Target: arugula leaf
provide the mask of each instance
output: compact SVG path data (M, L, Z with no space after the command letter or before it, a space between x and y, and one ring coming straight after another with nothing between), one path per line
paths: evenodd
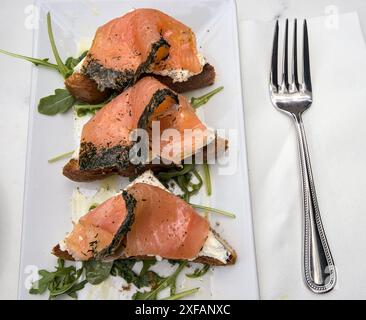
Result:
M159 293L163 290L168 287L170 287L170 294L174 296L176 289L176 285L177 277L187 264L187 261L181 261L178 266L174 273L170 276L166 278L163 278L159 283L156 288L148 292L138 292L134 294L133 299L136 300L156 300Z
M80 56L76 58L72 57L68 57L65 62L65 66L69 69L72 70L84 59L88 52L88 50L85 50Z
M111 270L113 266L113 261L109 262L104 262L96 260L92 260L85 262L84 265L86 272L86 278L87 282L92 283L90 284L96 285L102 282L108 278L110 274Z
M78 283L79 279L83 273L84 269L83 267L77 270L74 266L65 267L64 260L58 258L58 264L54 272L50 272L46 270L39 270L40 279L33 284L30 290L30 294L42 294L48 290L49 292L49 298L52 299L60 295L65 294L69 294L69 292L71 297L76 297L76 292L84 287L85 282Z
M194 272L190 274L186 274L187 277L192 278L197 278L201 277L205 274L207 273L210 268L210 265L205 265L200 269L198 268L194 270Z
M48 12L47 15L47 29L50 42L53 53L58 67L59 72L63 75L64 78L66 78L72 74L73 73L73 69L68 68L63 62L61 59L56 46L52 29L51 16L50 12Z
M72 107L75 102L75 98L70 94L68 90L64 89L56 89L55 94L42 98L41 99L38 106L38 110L41 114L48 115L54 115L58 113L64 113Z
M94 114L99 110L106 105L107 102L99 103L101 104L96 104L94 105L80 102L80 103L74 105L74 109L76 112L78 117L82 117L89 113Z
M157 263L156 259L151 259L149 260L145 259L147 260L143 260L143 266L140 272L140 277L145 275L151 266L152 266Z
M9 56L25 60L30 62L37 66L40 65L54 69L56 69L58 72L58 66L55 64L48 62L49 60L49 58L40 59L17 54L7 51L0 49L0 53L2 53Z
M178 170L169 170L165 172L160 172L158 175L159 180L161 180L163 184L168 185L169 180L173 179L178 185L183 192L182 198L187 202L189 202L190 197L195 194L199 192L203 184L202 178L196 169L195 164L184 164L182 169ZM192 180L195 176L199 183L193 183Z
M190 100L192 107L196 109L205 104L209 101L210 98L225 88L222 86L221 86L202 96L195 98L197 97L192 97Z
M87 280L84 280L80 282L73 285L66 293L68 295L72 298L75 299L77 299L77 295L76 292L83 289L88 282Z
M113 93L108 99L103 102L99 104L90 104L82 102L77 102L79 103L74 105L74 109L76 112L78 117L80 117L84 116L89 113L94 114L99 110L102 108L115 97L118 95L115 93Z

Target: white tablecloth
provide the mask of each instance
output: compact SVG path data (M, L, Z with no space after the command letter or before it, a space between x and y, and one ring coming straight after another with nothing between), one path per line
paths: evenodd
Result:
M267 299L366 298L366 249L366 204L365 200L366 184L366 121L366 48L356 12L336 17L337 21L321 18L308 19L314 105L303 115L305 124L322 218L337 268L338 282L336 289L327 295L318 296L311 293L304 285L302 279L302 195L296 133L290 118L275 109L269 100L268 81L274 22L263 22L247 21L240 24L240 32L245 118L248 147L250 178L258 269L261 297Z

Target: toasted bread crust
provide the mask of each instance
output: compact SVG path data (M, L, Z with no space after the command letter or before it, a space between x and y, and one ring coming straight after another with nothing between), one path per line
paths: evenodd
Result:
M107 89L103 91L98 90L97 83L83 74L79 73L75 73L68 77L65 81L65 85L67 89L77 100L85 102L92 104L96 104L100 103L104 101L111 95L112 91Z
M178 93L182 93L198 89L212 85L214 83L216 75L214 67L210 64L206 63L203 68L202 72L189 78L187 81L181 82L173 82L173 79L168 76L152 75L162 83L169 87L171 89Z
M78 160L73 158L63 167L63 175L73 181L78 182L88 182L103 179L110 176L115 174L126 177L134 177L142 173L147 170L152 170L155 174L165 169L170 168L176 166L173 164L168 165L160 164L147 164L140 167L136 167L131 164L130 166L121 171L116 168L101 168L95 169L81 170L79 164ZM208 158L213 157L218 157L222 152L227 150L228 146L228 140L218 137L215 139L216 147L214 150L216 153L212 155L210 153L211 149L206 146L202 149L203 155L203 161L207 161Z
M78 159L71 159L63 168L63 175L75 182L86 182L98 180L103 179L112 175L117 174L121 176L128 177L133 177L137 176L147 170L151 170L155 173L157 173L164 169L172 167L172 165L156 164L147 164L140 167L136 167L132 165L122 171L118 171L117 168L104 168L89 170L80 170Z
M97 104L103 102L111 95L112 91L108 89L101 91L99 90L96 82L85 75L81 73L75 73L65 80L65 85L68 90L77 100L93 104ZM200 74L190 77L186 82L175 82L168 76L162 76L150 74L145 74L142 76L153 76L171 89L178 93L181 93L205 87L213 84L216 76L214 67L207 63Z

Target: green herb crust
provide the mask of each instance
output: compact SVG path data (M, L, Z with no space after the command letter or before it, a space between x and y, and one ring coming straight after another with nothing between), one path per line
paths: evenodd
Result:
M138 154L133 154L134 150L132 148L134 144L128 145L116 145L116 146L98 149L92 142L82 142L80 146L79 163L80 170L109 169L114 169L119 172L122 172L128 169L131 165L131 160L135 158ZM147 105L140 118L137 125L138 128L146 128L150 117L159 106L168 96L173 98L178 104L178 97L174 92L169 89L160 89L155 92L148 105ZM140 164L135 168L139 171L143 169L144 164Z
M123 191L121 196L122 196L125 202L127 213L125 220L122 223L114 237L110 245L99 252L95 254L94 259L102 259L115 254L122 244L124 238L130 229L134 221L135 215L135 211L136 201L134 197L126 191Z
M179 103L179 99L177 94L171 90L167 88L163 89L160 89L155 92L152 98L149 103L146 107L141 116L138 122L138 128L146 128L148 125L149 119L150 117L161 103L163 103L166 98L170 97L174 99L176 103Z
M164 38L160 38L156 43L152 44L150 53L146 61L139 66L135 71L131 69L121 70L116 70L104 67L98 59L95 59L91 53L88 54L86 64L82 69L81 72L87 76L95 81L98 85L98 89L102 91L107 88L119 91L123 91L124 90L135 83L143 73L147 71L149 67L154 61L156 55L160 47L171 47Z
M79 163L80 169L83 170L104 169L117 167L117 171L121 171L125 169L129 166L129 154L130 146L125 146L119 145L108 148L104 148L98 149L93 143L89 142L82 142L80 146Z

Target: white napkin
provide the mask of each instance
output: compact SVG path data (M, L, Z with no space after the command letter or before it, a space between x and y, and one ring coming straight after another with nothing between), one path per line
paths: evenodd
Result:
M366 104L366 48L356 12L337 16L338 21L330 23L323 17L308 19L310 43L310 58L313 87L313 105L304 115L304 121L312 163L321 214L328 239L337 268L338 278L337 286L332 292L322 295L314 295L304 285L302 275L302 195L297 144L294 126L289 117L274 108L269 99L268 86L274 22L243 21L240 25L240 35L245 117L257 259L261 299L366 299ZM298 30L302 31L302 21L300 21ZM283 20L280 25L283 32Z

